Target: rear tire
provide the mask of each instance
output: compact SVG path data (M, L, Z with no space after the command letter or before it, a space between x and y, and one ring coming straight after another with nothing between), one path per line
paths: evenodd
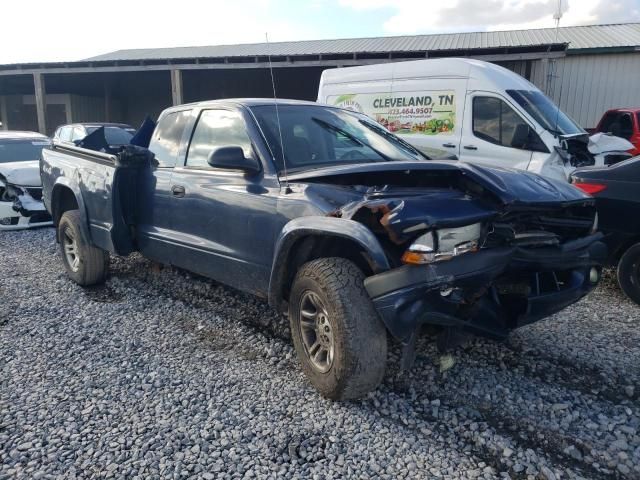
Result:
M356 399L375 389L382 380L385 371L387 355L387 339L386 330L363 286L364 274L353 262L342 258L323 258L306 263L298 271L291 290L289 313L293 342L304 373L312 384L324 397L334 400Z
M618 283L625 294L636 303L640 305L640 243L636 243L625 252L619 261L617 271Z
M104 282L108 271L109 253L90 244L82 229L82 221L79 210L68 210L62 216L57 226L61 257L68 275L73 281L82 286L89 286Z

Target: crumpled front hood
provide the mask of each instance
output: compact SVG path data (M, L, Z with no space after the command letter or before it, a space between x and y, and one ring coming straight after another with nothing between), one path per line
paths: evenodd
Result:
M589 152L595 155L610 152L633 150L634 146L629 141L623 138L603 133L598 133L589 137L588 148Z
M406 186L411 186L411 177L415 175L416 181L414 187L418 188L419 176L421 172L428 173L458 175L464 177L478 186L490 192L504 205L537 206L548 206L553 203L560 205L572 202L592 201L591 197L566 182L546 178L536 174L519 170L475 165L457 161L417 161L413 162L391 162L343 165L322 168L291 174L287 177L289 181L379 186L390 184L386 179L391 175L405 173L408 178L401 183Z
M19 186L33 187L37 187L41 186L41 181L39 167L39 160L27 161L3 163L0 164L0 176L8 183Z
M505 205L538 206L543 206L551 204L564 204L574 202L588 201L592 198L565 181L548 178L531 172L497 167L490 167L467 164L463 164L467 175L476 180L499 197Z

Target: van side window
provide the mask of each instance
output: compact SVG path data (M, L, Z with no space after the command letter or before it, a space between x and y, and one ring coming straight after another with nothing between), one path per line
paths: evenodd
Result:
M516 129L519 124L525 124L521 117L508 105L503 101L494 97L475 97L473 100L473 134L477 137L492 143L508 147L519 148L513 146L512 143Z
M150 141L149 150L154 153L159 168L170 168L175 166L178 156L181 142L191 111L186 109L186 111L172 112L164 116L159 122Z
M186 166L191 167L209 167L208 158L211 152L219 147L238 146L243 149L245 157L249 159L253 154L253 148L242 117L239 113L225 110L204 110L201 114L194 131L187 155Z

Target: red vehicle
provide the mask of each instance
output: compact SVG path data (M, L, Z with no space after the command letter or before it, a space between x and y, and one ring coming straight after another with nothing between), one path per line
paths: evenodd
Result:
M623 108L607 110L599 122L594 133L609 133L612 135L626 139L633 144L634 148L628 151L634 156L640 155L640 108Z

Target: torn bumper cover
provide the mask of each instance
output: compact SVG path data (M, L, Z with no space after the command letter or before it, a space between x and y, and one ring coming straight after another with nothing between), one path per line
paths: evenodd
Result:
M513 329L542 319L570 305L591 291L597 283L600 275L600 265L606 260L606 246L601 242L602 234L598 233L553 247L526 248L510 246L484 249L476 253L469 253L444 261L422 266L406 265L369 277L365 281L365 287L382 319L393 336L405 343L422 324L428 324L462 328L468 331L496 338L503 338Z
M42 199L42 187L26 187L14 185L7 183L0 177L0 230L14 230L44 226L52 225L51 215L47 212Z

